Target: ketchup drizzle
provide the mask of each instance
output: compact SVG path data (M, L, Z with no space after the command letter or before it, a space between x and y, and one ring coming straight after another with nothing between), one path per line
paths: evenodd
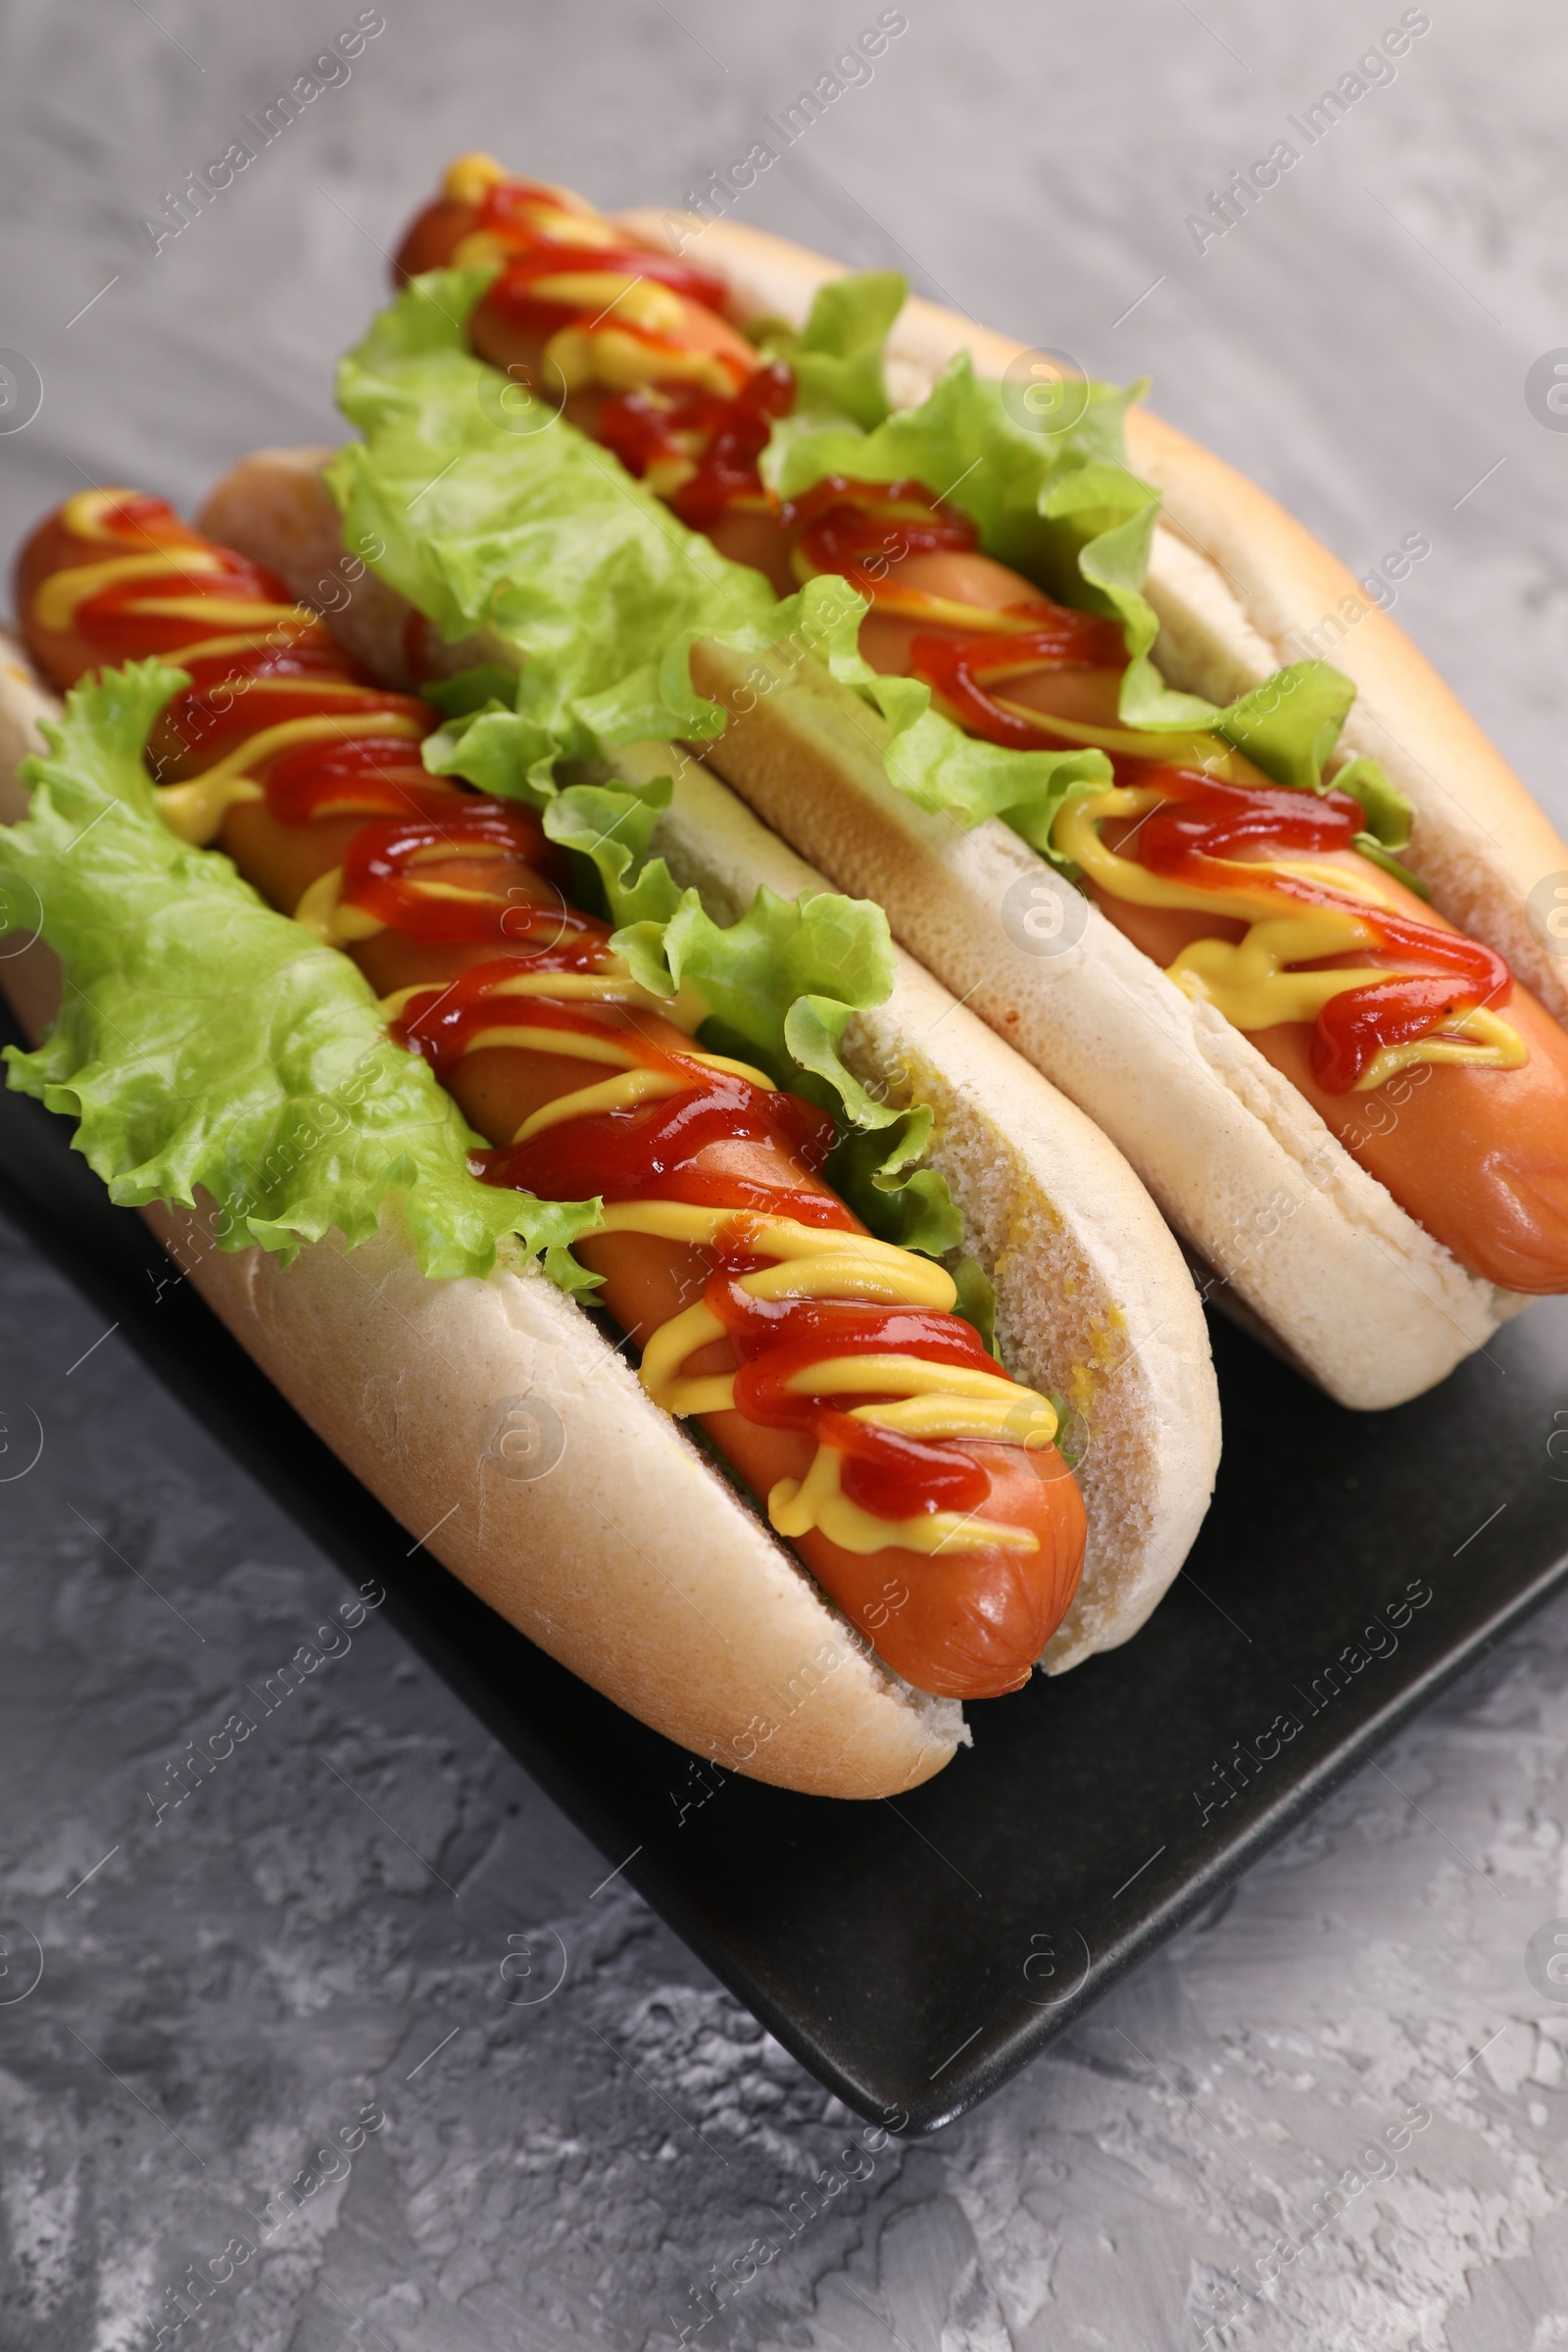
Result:
M795 395L794 375L780 363L760 366L729 400L703 389L624 392L606 399L599 412L595 435L639 479L658 464L690 463L696 451L695 470L666 496L666 503L687 526L706 533L715 527L726 511L736 503L766 506L758 461L767 445L773 420L792 412Z
M193 681L164 708L149 747L149 763L157 781L203 772L268 728L306 718L397 717L417 735L353 737L351 724L316 742L287 747L246 768L281 821L295 824L341 810L346 783L355 781L355 808L374 791L389 809L419 809L441 785L417 763L416 741L439 723L428 704L381 689L339 648L321 620L298 606L282 578L190 530L167 502L136 493L98 509L97 528L105 543L138 556L166 552L169 574L115 581L81 601L71 626L106 666L156 654L178 662ZM143 602L176 597L275 607L252 623L141 611ZM184 648L248 635L253 644L186 659ZM191 553L221 559L217 568L197 568L187 561Z
M1319 907L1353 912L1371 934L1372 952L1419 968L1391 968L1388 979L1344 991L1321 1008L1312 1027L1311 1063L1317 1082L1331 1093L1349 1092L1384 1049L1424 1038L1455 1014L1506 1003L1514 982L1504 959L1479 941L1374 906L1322 882L1261 863L1247 870L1248 886L1264 891L1280 915ZM1234 868L1221 862L1250 848L1287 854L1349 849L1365 818L1357 801L1336 790L1319 796L1289 788L1235 787L1195 771L1138 762L1138 780L1165 797L1139 824L1133 853L1149 872L1200 890L1230 890L1238 883Z

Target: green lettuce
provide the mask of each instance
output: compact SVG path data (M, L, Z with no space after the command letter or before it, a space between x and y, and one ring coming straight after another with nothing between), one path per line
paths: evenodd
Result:
M786 361L796 380L796 399L789 423L796 431L838 418L868 432L884 421L892 411L883 375L886 338L904 306L907 291L906 279L897 272L864 272L829 280L817 293L807 326L799 335L786 331L768 336L763 345L764 357Z
M496 774L543 777L562 760L583 759L631 741L706 740L723 729L724 711L692 688L688 656L700 637L758 651L804 627L813 642L853 644L865 607L837 581L818 581L782 605L755 568L728 561L629 475L614 457L559 417L525 432L500 404L497 372L467 350L463 322L490 273L447 270L420 277L384 312L339 368L339 404L366 438L341 450L326 472L352 545L380 548L373 568L416 606L449 643L486 630L516 656L510 725L491 731L506 747Z
M1022 752L973 739L936 710L920 681L877 676L857 650L865 604L838 575L820 577L782 603L755 569L727 561L580 431L531 409L509 415L495 370L468 351L464 324L490 272L433 271L401 294L340 368L339 399L366 438L342 451L327 472L352 544L382 547L373 566L452 642L488 630L514 662L486 673L493 706L468 732L461 772L493 793L546 789L562 764L602 758L634 741L706 741L723 730L724 711L693 689L689 655L699 638L790 662L810 652L887 722L883 761L890 780L919 807L968 826L1000 815L1046 855L1062 801L1109 782L1110 762L1098 749ZM881 354L905 289L892 272L834 279L819 292L804 332L766 340L798 372L796 413L778 422L762 465L772 487L789 498L835 470L876 480L915 477L971 516L983 547L1062 601L1118 621L1128 649L1119 718L1128 729L1229 741L1279 783L1321 791L1354 687L1323 662L1296 663L1225 709L1168 687L1151 658L1159 623L1143 590L1159 495L1125 465L1124 414L1144 388L1086 383L1056 431L1033 431L999 383L981 380L961 353L918 409L889 415ZM1373 760L1357 760L1336 777L1368 810L1360 845L1386 864L1408 837L1409 808Z
M723 730L725 712L692 688L689 653L699 638L760 656L782 647L786 663L810 652L888 721L888 772L925 808L960 810L966 821L1080 783L1107 781L1110 766L1099 753L1014 753L975 740L929 708L929 689L914 680L877 677L856 649L865 604L838 575L821 576L782 603L756 569L728 561L581 432L559 417L523 432L500 404L497 372L467 350L464 323L490 273L449 270L421 276L383 313L339 369L339 403L366 438L342 450L326 471L352 546L380 548L372 568L416 606L449 643L488 630L519 670L467 741L462 774L500 795L546 788L561 763L603 757L633 741L706 741ZM816 396L851 401L867 416L880 409L880 350L903 281L880 275L850 281L842 308L824 288L800 349L821 368Z
M1131 473L1124 461L1123 426L1126 410L1147 387L1084 383L1058 431L1037 432L1013 416L1004 384L976 376L969 355L959 353L919 407L887 416L868 429L852 414L822 421L813 407L776 425L763 460L763 475L781 499L795 498L831 473L874 481L916 479L970 518L986 551L1026 575L1056 599L1120 621L1131 658L1121 693L1126 722L1178 730L1210 723L1212 705L1168 689L1149 659L1159 625L1142 591L1159 494ZM852 278L832 281L818 296L802 342L815 341L818 312L831 300L842 340L858 311L865 335L882 315L876 286Z
M1428 887L1392 855L1408 844L1413 818L1412 805L1392 783L1377 760L1364 757L1347 762L1330 776L1328 767L1355 694L1353 683L1327 663L1317 660L1290 664L1216 715L1212 729L1279 784L1319 794L1333 788L1359 803L1365 823L1352 837L1355 848L1422 898L1430 897Z
M120 1203L193 1202L202 1189L218 1203L220 1247L260 1245L284 1256L336 1228L352 1246L374 1232L383 1202L396 1197L424 1272L433 1275L485 1274L505 1237L514 1236L569 1288L585 1282L566 1246L599 1220L596 1203L550 1203L482 1184L469 1170L466 1153L479 1144L424 1062L388 1039L370 987L348 957L267 906L221 855L185 846L161 819L143 757L148 731L171 695L190 683L186 674L156 662L130 664L70 694L62 721L45 729L49 751L23 768L32 794L26 819L0 832L0 877L9 893L36 893L45 940L63 958L64 1007L46 1042L31 1054L9 1048L10 1084L78 1120L75 1143Z
M1143 590L1160 495L1126 466L1125 412L1148 386L1077 385L1057 430L1032 430L1005 385L977 377L968 354L959 353L920 406L892 416L812 397L775 426L762 462L764 476L780 498L794 498L832 473L876 481L916 479L970 517L984 551L1018 570L1057 601L1118 621L1129 657L1120 691L1119 722L1131 730L1211 734L1241 750L1272 780L1320 793L1355 690L1351 681L1320 660L1290 665L1227 708L1168 687L1152 659L1159 621ZM1111 771L1095 754L1044 755L988 747L992 758L920 757L924 748L914 728L894 737L885 762L891 780L925 809L945 809L965 826L999 814L1048 856L1052 826L1064 798L1102 786ZM859 382L873 380L873 336L886 333L883 278L836 279L822 290L799 347L853 350ZM1368 818L1357 844L1386 866L1408 839L1411 809L1376 762L1360 759L1331 779L1360 801ZM839 661L839 672L894 715L888 698Z

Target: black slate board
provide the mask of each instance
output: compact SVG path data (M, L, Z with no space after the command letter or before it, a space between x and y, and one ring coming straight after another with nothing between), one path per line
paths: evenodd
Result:
M914 2134L936 2130L990 2093L1354 1769L1435 1693L1568 1576L1568 1299L1541 1302L1427 1397L1380 1417L1345 1413L1222 1321L1213 1330L1226 1426L1217 1498L1185 1573L1136 1641L1057 1681L969 1710L977 1743L932 1783L894 1803L839 1804L775 1791L697 1761L606 1703L495 1617L409 1540L300 1421L165 1259L139 1217L115 1208L68 1142L69 1124L20 1097L0 1098L0 1205L102 1310L169 1388L353 1579L379 1576L403 1633L602 1851L801 2062L865 2117Z

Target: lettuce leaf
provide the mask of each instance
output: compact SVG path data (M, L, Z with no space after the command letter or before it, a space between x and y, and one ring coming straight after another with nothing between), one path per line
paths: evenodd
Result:
M425 1063L388 1039L370 988L352 961L267 906L223 856L184 846L161 819L142 756L151 724L187 674L154 662L130 664L70 694L61 723L45 728L49 751L23 768L32 796L26 819L0 832L0 877L37 892L44 937L63 958L64 1007L46 1042L32 1053L8 1048L10 1084L79 1120L75 1143L120 1203L193 1202L200 1188L218 1202L220 1247L262 1246L285 1258L334 1228L352 1245L372 1234L383 1200L397 1196L422 1269L429 1275L485 1274L510 1234L569 1289L587 1283L566 1246L599 1221L597 1203L550 1203L482 1184L469 1170L466 1152L479 1144Z
M987 552L1024 573L1056 599L1120 621L1131 659L1123 686L1122 714L1127 722L1172 729L1207 723L1212 706L1167 688L1148 657L1159 629L1155 614L1141 592L1159 495L1125 466L1122 438L1124 412L1145 386L1084 385L1082 412L1054 433L1034 432L1010 415L1002 383L977 377L968 354L959 353L919 407L890 416L869 431L845 418L813 429L811 417L781 420L763 458L764 477L781 498L793 498L832 472L874 481L916 479L970 517ZM833 280L817 303L845 283Z
M327 469L351 544L383 547L372 567L453 642L486 629L516 660L516 675L493 661L430 690L448 722L425 745L426 765L543 808L547 832L578 855L646 984L659 991L694 980L714 1007L707 1028L834 1113L846 1135L830 1174L875 1233L938 1255L957 1245L959 1220L941 1178L912 1166L929 1143L930 1109L875 1103L845 1066L838 1048L852 1011L881 1001L892 979L882 911L824 894L802 908L771 901L723 933L647 854L661 799L616 783L562 786L561 776L632 743L705 739L722 730L726 714L692 687L690 650L701 637L788 665L813 655L886 717L900 780L930 808L1005 803L1021 776L1035 793L1111 772L1099 753L1013 756L973 740L929 709L929 689L911 680L878 678L857 651L865 603L838 576L823 576L781 603L759 572L725 560L586 437L561 418L518 432L496 401L496 374L467 350L464 321L491 273L454 270L422 276L380 316L339 370L339 403L365 435ZM886 414L880 352L905 289L891 272L823 290L807 332L794 343L810 406L871 425Z
M613 678L613 640L607 640L603 666L608 682L547 712L541 709L550 688L540 680L541 664L519 648L523 667L510 675L484 663L430 693L453 720L425 746L424 762L439 772L453 772L501 797L549 797L562 764L608 757L628 744L704 740L721 731L727 719L722 707L696 694L690 675L690 653L700 637L789 664L814 655L837 673L863 667L855 649L865 603L838 576L823 575L785 602L770 604L766 619L723 628L685 626L667 645L660 660Z
M785 360L795 376L797 397L789 423L797 430L840 418L867 432L886 420L891 409L883 375L886 337L905 304L907 281L897 272L860 272L832 279L817 292L806 328L799 334L785 332L768 336L762 346L765 358Z
M724 712L693 689L689 655L699 637L788 663L811 653L886 720L885 771L917 806L967 826L1001 815L1045 855L1061 801L1108 782L1111 767L1100 751L1019 752L973 739L936 710L919 681L877 676L857 651L864 604L837 575L820 577L781 604L759 572L723 559L591 440L558 418L526 431L498 405L496 372L466 350L464 322L490 273L447 270L417 279L375 322L340 369L339 400L367 439L342 451L328 471L352 542L384 547L374 566L452 642L487 628L515 659L517 675L487 671L488 710L466 711L456 770L490 792L546 791L562 762L601 758L633 741L706 740L722 731ZM1168 688L1151 658L1159 623L1142 589L1159 497L1125 466L1124 413L1143 388L1085 384L1081 409L1054 432L1033 431L960 353L918 409L888 415L880 358L904 286L892 272L830 280L801 336L770 341L798 369L802 390L796 413L776 425L763 469L782 496L795 495L827 472L921 480L972 517L983 546L1062 601L1118 620L1129 651L1119 716L1129 730L1212 734L1238 747L1277 782L1320 791L1354 687L1324 662L1296 663L1227 709ZM1409 808L1373 761L1344 771L1369 812L1363 843L1385 862L1408 836ZM426 755L438 766L455 747L447 729Z
M830 1172L874 1231L931 1254L952 1255L960 1224L943 1179L915 1165L930 1143L931 1110L877 1102L844 1064L839 1046L853 1013L881 1002L891 984L891 949L881 909L825 892L797 905L763 894L737 923L721 928L647 851L670 784L558 784L563 760L603 760L621 743L714 733L724 714L693 692L688 655L699 636L797 660L812 651L888 710L915 766L988 754L927 711L923 688L873 679L854 648L864 604L831 577L779 605L760 574L724 561L569 426L517 435L494 399L494 376L464 350L460 318L488 275L451 271L418 281L343 367L344 402L368 435L333 466L350 532L384 549L375 567L452 640L487 627L516 659L438 690L449 722L429 745L430 763L543 807L547 832L572 852L618 926L616 942L655 994L695 984L712 1009L705 1028L832 1112L841 1134ZM599 1220L597 1202L551 1203L478 1182L467 1163L476 1139L423 1062L387 1039L370 989L352 962L267 907L222 856L183 845L162 822L143 757L149 728L185 674L151 661L74 691L45 758L28 763L29 815L0 834L0 884L35 891L66 974L66 1007L41 1048L9 1054L11 1083L79 1120L75 1142L120 1202L217 1200L220 1246L293 1252L335 1228L352 1245L374 1231L383 1201L398 1197L422 1268L431 1275L483 1274L514 1240L569 1289L593 1285L568 1250ZM824 395L874 412L865 337L846 316L823 340ZM891 316L892 282L875 299Z
M1143 590L1160 496L1125 465L1124 422L1127 409L1147 388L1085 383L1079 411L1054 431L1035 431L1014 415L1003 384L977 377L968 354L958 354L921 405L868 424L842 400L834 416L812 402L776 425L762 462L765 478L781 498L797 497L828 473L878 481L916 478L971 518L983 550L1026 575L1055 600L1118 621L1130 657L1119 693L1119 722L1128 729L1211 733L1242 750L1272 781L1319 792L1355 692L1351 681L1322 662L1293 663L1227 708L1168 687L1152 661L1158 618ZM1050 829L1064 797L1107 779L1107 766L1060 767L1053 756L985 747L992 757L958 756L932 736L929 757L909 720L889 748L889 779L926 809L944 808L965 826L999 814L1048 855ZM1361 845L1383 862L1408 839L1411 809L1375 761L1361 759L1331 780L1362 801L1369 817ZM866 280L838 279L822 290L801 345L849 336L846 319L858 322L857 365L870 377L869 335L882 311ZM884 695L840 665L841 674L893 714Z
M708 636L745 650L760 649L805 626L814 638L855 637L864 607L838 581L817 582L781 606L760 572L723 558L594 442L560 418L522 432L498 405L496 371L467 351L462 324L490 273L447 270L420 277L382 314L339 368L339 403L366 438L341 450L326 472L351 544L382 546L373 567L451 642L487 629L517 656L512 725L506 729L505 770L544 775L558 762L636 740L707 739L723 728L723 710L694 692L688 667L691 645Z

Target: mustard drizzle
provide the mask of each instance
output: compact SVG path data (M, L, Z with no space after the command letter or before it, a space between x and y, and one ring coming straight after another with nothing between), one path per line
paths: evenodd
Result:
M738 1287L757 1299L830 1298L954 1312L958 1298L953 1276L939 1264L867 1235L809 1226L775 1215L657 1200L607 1203L597 1233L631 1233L705 1248L730 1247L771 1261L738 1279ZM798 1394L877 1398L849 1408L850 1416L922 1439L1015 1444L1036 1451L1054 1442L1057 1416L1050 1400L1003 1374L938 1363L911 1353L823 1358L789 1383ZM862 1556L897 1544L928 1555L1039 1549L1036 1535L1015 1525L941 1510L891 1521L865 1511L843 1493L840 1449L820 1443L804 1479L778 1481L765 1498L769 1522L790 1541L818 1529L842 1548ZM513 1140L518 1143L568 1119L686 1091L681 1074L646 1068L633 1040L524 1023L481 1027L464 1042L464 1054L505 1045L619 1067L619 1075L558 1098L522 1121ZM734 1410L734 1373L689 1376L683 1367L697 1350L728 1335L714 1312L702 1300L659 1324L645 1345L639 1378L651 1399L677 1418ZM571 998L642 1005L669 1016L672 1004L642 990L621 966L591 991L580 974ZM737 1075L771 1092L773 1082L754 1065L693 1048L671 1059ZM557 975L523 975L496 990L549 1001L559 984ZM393 1019L431 985L424 982L381 1001L382 1013ZM707 1008L692 1000L679 1025L697 1027Z
M38 584L31 604L38 624L53 631L70 629L82 604L106 589L131 582L184 582L197 592L186 595L145 593L126 599L120 609L126 615L190 618L206 626L169 658L176 661L288 645L324 634L319 615L305 606L201 592L198 583L225 569L221 549L180 544L60 568ZM368 712L358 718L324 713L274 725L247 739L241 747L191 779L154 789L161 812L172 831L193 846L207 846L218 837L230 806L264 799L264 787L246 772L246 766L310 742L370 735L418 740L420 727L400 712ZM118 489L95 489L75 494L62 508L62 520L72 535L89 544L120 546L122 541L107 519L126 494ZM360 694L354 683L269 677L269 696ZM248 624L214 636L211 628L217 623Z
M529 295L575 309L579 315L556 330L545 343L544 359L569 393L597 384L618 393L680 382L729 399L737 389L736 375L716 351L680 343L688 307L680 295L658 279L619 269L594 268L594 254L624 247L628 239L601 217L543 199L520 206L539 234L563 246L561 269L528 281ZM455 160L444 175L442 193L445 199L476 206L511 176L495 159L476 152ZM459 268L505 266L517 248L489 230L478 229L463 237L453 249L452 264ZM574 246L582 257L574 268Z
M1311 1023L1325 1004L1346 991L1389 980L1392 967L1377 964L1301 972L1287 967L1376 946L1375 930L1348 906L1301 906L1282 915L1266 885L1270 874L1285 873L1314 879L1374 910L1396 911L1395 903L1369 875L1305 859L1209 860L1226 866L1231 884L1222 891L1184 885L1107 848L1099 829L1106 820L1142 816L1162 802L1157 789L1118 787L1065 801L1053 825L1052 843L1110 895L1134 904L1233 917L1250 925L1241 942L1202 938L1188 945L1167 968L1168 976L1194 1000L1212 1004L1233 1026L1245 1032L1291 1022ZM1379 1050L1350 1091L1370 1092L1403 1068L1422 1061L1509 1069L1524 1065L1529 1052L1519 1032L1489 1007L1477 1005L1418 1040Z

